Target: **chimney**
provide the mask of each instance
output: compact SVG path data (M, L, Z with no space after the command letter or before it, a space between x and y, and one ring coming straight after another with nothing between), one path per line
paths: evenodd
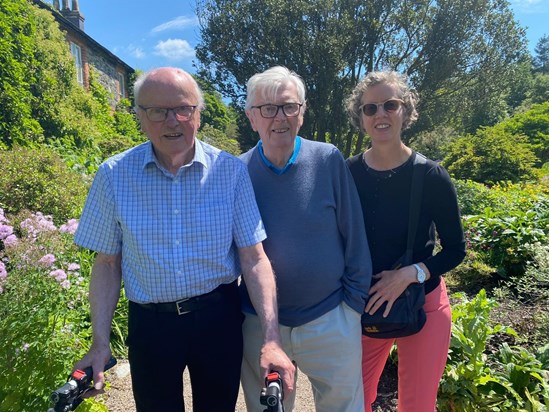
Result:
M61 11L62 15L70 22L84 32L84 16L80 13L79 8L78 0L72 0L72 11L69 7L69 0L63 0L63 8ZM53 0L58 1L59 0Z

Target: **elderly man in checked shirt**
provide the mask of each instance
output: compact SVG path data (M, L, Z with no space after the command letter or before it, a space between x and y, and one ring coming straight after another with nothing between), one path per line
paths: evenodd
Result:
M134 396L138 412L179 412L184 410L182 373L189 367L195 411L234 411L238 394L242 348L242 316L236 279L242 272L254 306L260 316L263 341L261 356L257 361L263 371L277 370L282 374L286 391L292 392L295 368L281 348L278 324L275 281L270 263L263 250L262 242L266 237L246 167L240 160L197 139L196 134L200 124L200 112L204 106L202 93L192 76L178 68L158 68L137 78L134 88L136 110L141 126L149 141L111 158L100 166L87 199L75 239L76 244L98 252L91 274L90 293L93 338L90 350L74 368L93 367L96 393L101 391L104 384L103 369L111 354L109 341L112 319L123 281L129 304L128 346Z

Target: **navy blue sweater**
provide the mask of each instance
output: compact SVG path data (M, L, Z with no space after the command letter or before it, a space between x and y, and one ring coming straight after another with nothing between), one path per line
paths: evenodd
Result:
M307 323L323 315L344 301L357 312L362 313L371 280L371 263L358 195L350 173L341 154L333 145L301 139L301 147L295 162L285 173L278 175L267 167L261 157L257 146L240 157L247 164L259 208L268 237L263 243L267 255L271 261L277 279L279 314L279 323L292 327ZM243 284L244 310L253 314L253 309Z

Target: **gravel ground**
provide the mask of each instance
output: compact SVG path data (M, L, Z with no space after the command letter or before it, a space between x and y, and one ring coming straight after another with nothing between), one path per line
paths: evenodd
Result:
M107 374L107 379L111 386L104 395L105 402L110 412L135 412L135 407L132 394L129 366L126 360L120 360L116 366ZM396 411L394 404L396 378L395 380L393 368L388 368L388 373L383 375L385 375L380 384L380 389L378 399L374 408L374 412L383 412ZM295 412L315 412L311 388L305 374L298 374L296 403ZM237 405L236 412L245 412L246 409L243 396L241 391ZM190 389L185 392L185 403L187 411L192 411L192 400L190 394ZM185 371L184 380L184 384L186 388L190 388L189 374Z

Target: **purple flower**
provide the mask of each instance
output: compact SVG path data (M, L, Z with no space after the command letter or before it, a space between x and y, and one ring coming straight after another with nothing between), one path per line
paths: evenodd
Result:
M0 240L4 240L5 239L9 236L13 234L13 227L2 223L0 221Z
M74 234L76 231L78 227L78 223L79 223L77 219L70 219L67 223L60 226L59 230L60 232Z
M1 260L0 262L0 281L1 281L7 278L7 271L5 267L5 265Z
M10 235L3 240L3 243L5 247L9 247L14 246L18 244L18 240L16 236L17 235L11 234L13 235Z
M61 282L67 279L67 274L61 269L57 269L50 272L49 275L53 277L59 282Z
M80 269L80 265L76 263L70 263L68 266L68 271L78 271Z
M45 267L51 267L56 260L55 256L52 254L46 254L37 262Z
M56 228L52 221L52 216L44 216L41 212L37 212L37 213L21 222L21 228L27 230L30 236L35 238L39 233L51 231L55 231Z
M69 289L70 287L70 281L66 279L61 282L60 283L61 287L65 289Z
M24 343L21 349L21 350L25 352L28 351L28 350L30 346L28 343Z

